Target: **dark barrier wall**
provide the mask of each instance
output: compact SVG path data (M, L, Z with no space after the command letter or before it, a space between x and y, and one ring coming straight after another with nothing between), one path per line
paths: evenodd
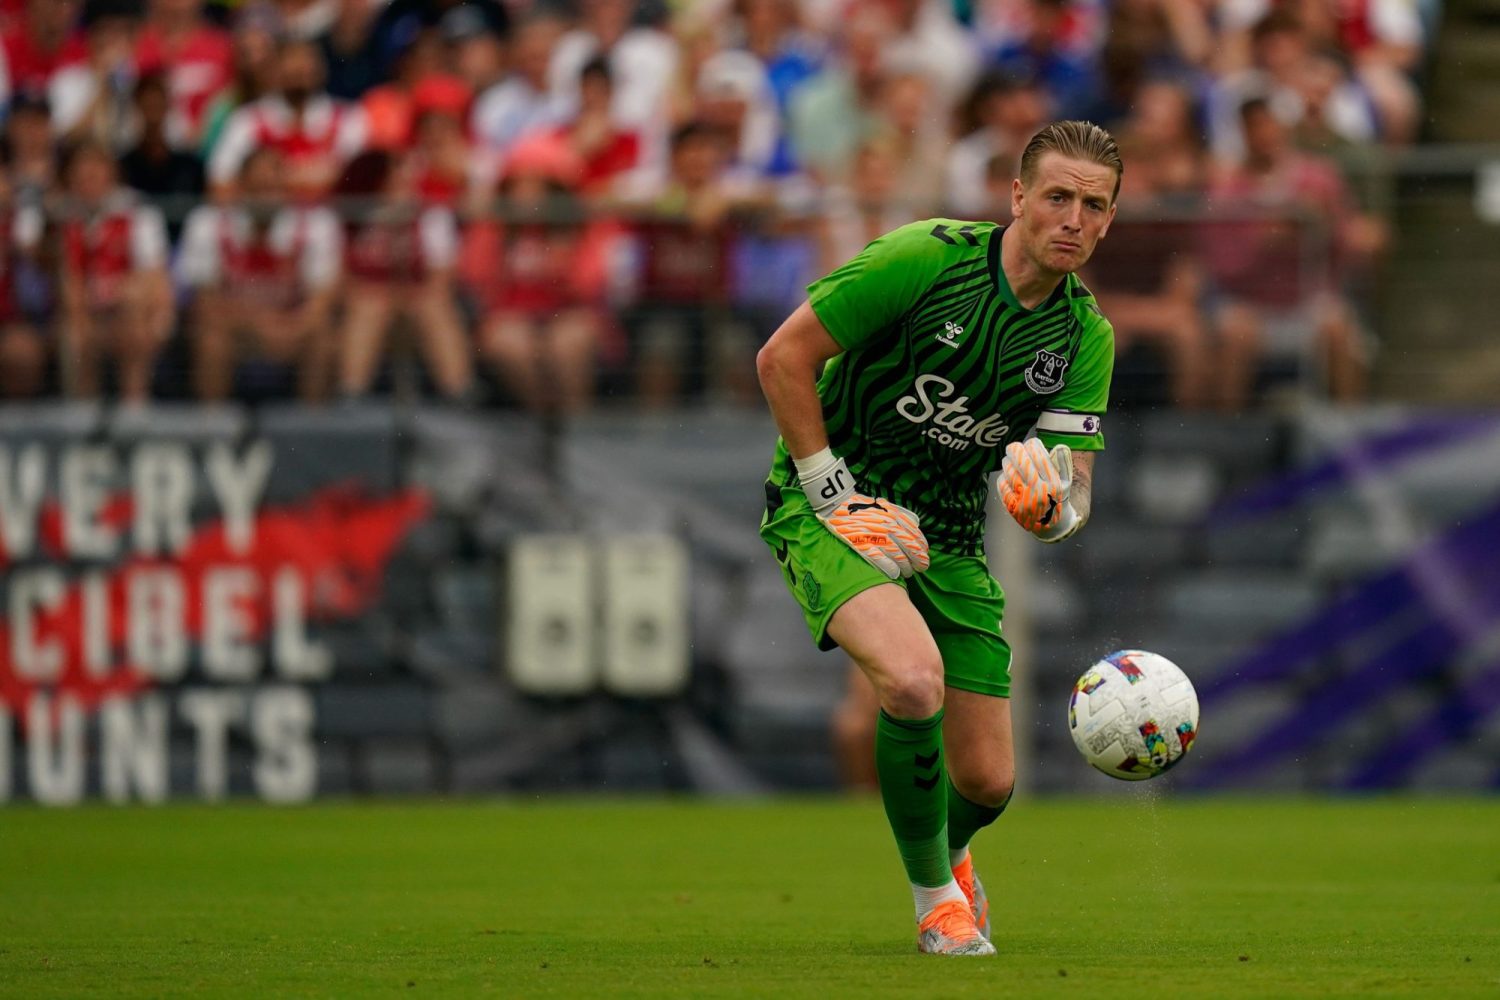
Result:
M599 415L549 429L520 416L382 407L104 410L88 404L0 410L0 800L61 803L245 796L290 803L319 795L586 789L737 793L836 786L830 719L845 687L845 662L815 650L755 530L774 430L765 416L748 412ZM1500 618L1500 417L1313 410L1294 418L1116 414L1097 470L1094 520L1074 542L1027 549L1032 641L1021 733L1033 788L1108 791L1119 787L1085 767L1068 742L1064 713L1069 685L1092 660L1118 647L1151 648L1175 659L1195 681L1204 709L1193 757L1160 784L1173 788L1494 788L1500 779L1500 689L1494 653Z

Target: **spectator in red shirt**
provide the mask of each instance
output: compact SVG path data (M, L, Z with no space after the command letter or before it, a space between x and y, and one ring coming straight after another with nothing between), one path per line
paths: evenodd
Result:
M138 71L143 75L159 71L167 74L173 117L181 123L182 135L175 137L186 143L196 143L201 133L207 109L214 97L232 83L234 75L234 47L230 35L207 20L203 13L203 0L151 0L145 22L136 38L135 59Z
M447 206L426 204L419 200L414 166L386 152L368 152L356 158L346 169L338 189L340 195L354 200L345 205L358 218L345 224L347 288L341 339L339 391L346 398L366 393L374 379L392 323L403 316L409 318L433 381L445 398L461 399L470 393L472 380L470 348L454 298L454 272L458 255L458 227L453 213Z
M601 55L586 62L580 73L578 112L572 121L555 129L552 133L567 143L580 158L582 165L579 193L587 199L611 195L617 181L636 169L641 160L641 143L639 133L619 127L612 116L613 84L608 60Z
M414 137L419 98L431 99L432 83L460 93L459 103L467 105L469 92L463 82L448 74L444 65L445 48L436 30L427 30L418 35L398 59L396 79L366 92L361 102L369 127L368 148L391 151L409 149Z
M250 153L259 148L275 148L281 155L287 171L288 191L301 197L316 198L328 191L345 163L365 147L368 134L367 120L361 108L336 101L323 91L324 70L321 50L311 42L293 40L283 42L277 54L276 73L277 92L236 109L230 116L208 162L209 183L219 192L229 191Z
M1342 285L1350 269L1369 266L1386 241L1383 225L1358 211L1334 161L1295 150L1288 130L1261 96L1242 103L1241 114L1247 152L1243 162L1222 170L1210 185L1211 204L1232 213L1230 218L1200 227L1204 256L1221 299L1216 318L1222 348L1214 369L1218 379L1216 402L1225 409L1237 409L1246 401L1261 358L1269 355L1300 362L1308 360L1325 376L1333 399L1352 400L1362 396L1369 365L1369 348ZM1244 211L1263 213L1260 217L1243 218Z
M177 262L179 283L192 291L194 380L199 398L211 401L227 398L233 387L236 364L248 343L262 360L294 369L299 395L307 401L323 399L336 350L332 314L339 285L343 240L338 219L326 208L287 203L285 158L277 149L266 145L249 153L237 179L238 197L233 204L200 206L188 217Z
M601 323L602 255L597 242L599 230L583 224L575 194L584 168L576 153L554 136L534 135L517 143L508 155L498 190L508 211L505 220L482 222L471 227L464 254L468 283L481 295L485 314L479 350L523 408L540 413L569 413L582 409L593 396Z
M476 187L479 178L484 177L486 162L474 157L471 143L464 124L467 119L470 94L462 83L450 77L437 77L420 84L414 94L414 133L406 159L415 181L417 194L424 202L453 206L459 205Z
M79 0L29 0L23 18L6 32L2 39L9 78L7 90L12 93L24 91L45 91L58 69L87 60L87 49L78 23L83 5Z
M61 353L65 385L73 395L89 398L99 393L102 360L109 355L116 363L119 395L126 402L143 402L149 395L153 363L173 323L173 297L166 269L168 245L164 223L158 210L141 204L133 192L120 186L114 154L103 146L86 142L71 153L66 170L69 197L60 221L62 330Z
M729 173L730 137L701 123L691 122L679 128L672 138L669 176L659 190L648 193L632 206L635 255L639 264L639 304L625 318L634 350L638 390L646 406L667 406L684 393L696 395L708 388L732 394L744 392L743 375L752 371L753 333L733 310L730 298L731 255L737 227L736 212L755 203Z

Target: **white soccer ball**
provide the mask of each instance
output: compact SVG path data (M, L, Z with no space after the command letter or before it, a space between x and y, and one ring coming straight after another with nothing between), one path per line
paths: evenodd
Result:
M1069 729L1077 749L1092 766L1110 776L1126 780L1142 780L1154 777L1177 765L1198 734L1199 708L1196 692L1188 678L1176 664L1162 656L1142 650L1120 650L1100 659L1081 676L1072 690L1068 712Z

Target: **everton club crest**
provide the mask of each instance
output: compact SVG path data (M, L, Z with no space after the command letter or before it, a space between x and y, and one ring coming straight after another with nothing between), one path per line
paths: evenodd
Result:
M1044 395L1054 393L1064 385L1063 374L1069 363L1067 358L1059 354L1045 350L1038 350L1035 360L1024 373L1024 382L1035 393Z

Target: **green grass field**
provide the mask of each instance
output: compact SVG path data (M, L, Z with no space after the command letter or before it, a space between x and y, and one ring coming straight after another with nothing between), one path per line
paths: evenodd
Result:
M352 804L285 809L252 806L50 811L14 806L0 811L0 996L305 995L689 996L1282 997L1500 997L1500 801L1451 800L1305 801L1196 800L1159 804L1146 797L1107 802L1026 801L979 839L975 854L997 906L998 958L957 960L916 955L909 899L877 802L818 800L736 805L578 801Z

